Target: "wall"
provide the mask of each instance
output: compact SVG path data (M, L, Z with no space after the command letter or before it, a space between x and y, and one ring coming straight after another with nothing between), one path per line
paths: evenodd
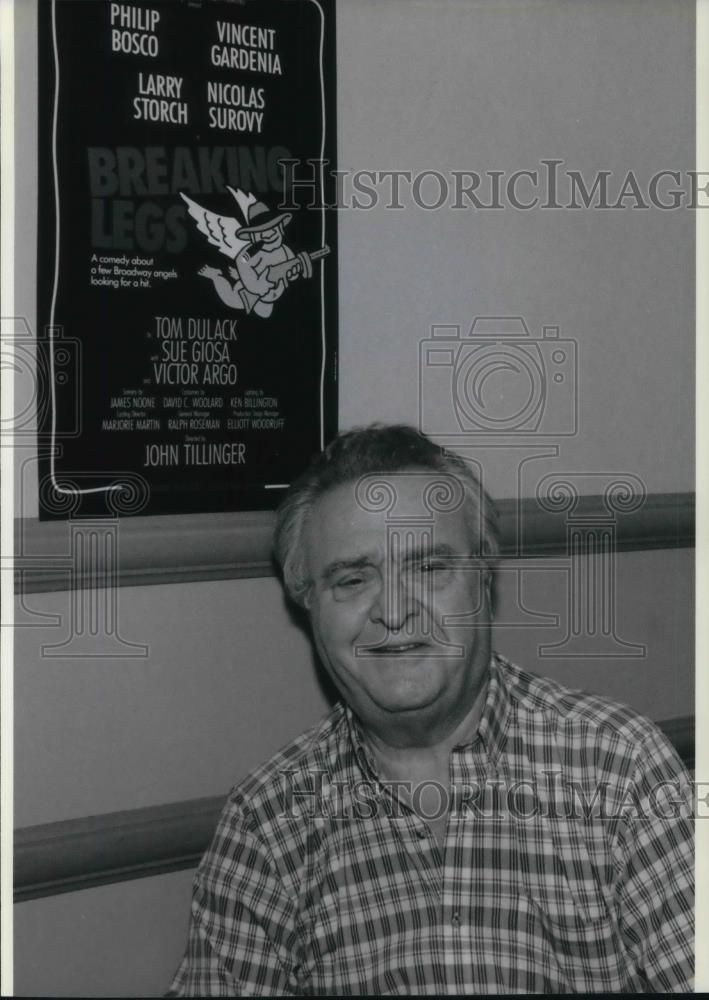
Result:
M16 967L15 996L160 996L166 991L179 959L186 935L192 871L117 884L15 905Z
M341 213L341 419L345 426L369 419L417 421L418 345L434 324L456 324L466 331L475 316L521 315L535 338L548 323L579 345L580 434L562 444L557 468L634 471L654 491L693 490L692 439L694 280L692 212L649 210L423 210L402 199L405 210L352 210ZM541 170L544 158L564 160L561 170L580 170L590 188L595 171L609 170L613 201L628 170L645 181L660 169L691 170L694 155L693 4L614 0L479 2L465 0L359 0L338 6L339 165L342 170L439 170L451 183L452 171ZM507 451L485 456L490 488L497 497L515 495ZM451 408L450 394L441 393L432 409L441 426ZM439 190L433 180L421 195L433 203ZM520 198L531 198L531 189L520 184Z
M690 213L628 210L615 212L428 211L411 207L341 212L341 424L417 419L418 346L435 323L468 325L474 315L523 315L535 337L546 323L579 342L580 434L563 443L557 462L533 466L537 477L548 468L636 472L652 492L692 490L693 219ZM339 165L342 169L533 170L543 158L556 157L589 175L606 168L620 178L631 168L648 177L656 168L687 169L693 161L693 7L690 3L523 0L503 4L462 0L350 0L338 4ZM326 706L306 639L289 617L275 581L266 579L124 589L120 594L120 632L125 640L148 645L147 658L59 659L41 649L64 638L69 594L31 595L19 610L16 646L16 824L25 825L224 792L244 772L318 717ZM181 949L186 923L190 873L179 873L16 905L16 994L154 995L164 989ZM497 646L516 660L567 682L619 697L657 719L693 711L692 554L687 550L625 554L618 564L618 635L648 645L645 659L556 661L538 658L537 645L563 637L565 621L550 631L508 630ZM17 63L23 101L33 107L32 2L16 5L26 57ZM490 488L499 495L514 495L517 452L500 450L485 456ZM527 579L535 609L564 611L558 576L550 566ZM27 158L20 195L32 204L32 114L19 119L19 149ZM18 303L32 313L31 213L23 267L18 267ZM450 413L451 400L444 390L433 400L438 417ZM501 615L514 606L510 589L502 592ZM35 514L31 488L23 499L25 516ZM36 615L58 615L55 626Z

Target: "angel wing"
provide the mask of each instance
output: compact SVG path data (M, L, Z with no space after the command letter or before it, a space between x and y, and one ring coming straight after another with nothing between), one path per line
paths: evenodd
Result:
M201 206L181 191L180 196L186 204L190 215L195 221L199 232L206 236L209 242L232 260L239 252L248 245L248 242L238 238L236 233L246 222L240 222L237 218L210 211ZM228 188L243 214L244 220L248 220L248 208L257 200L252 193L247 194L238 189Z
M249 209L257 200L253 193L247 193L238 188L236 190L228 186L227 188L237 202L245 220L249 220Z

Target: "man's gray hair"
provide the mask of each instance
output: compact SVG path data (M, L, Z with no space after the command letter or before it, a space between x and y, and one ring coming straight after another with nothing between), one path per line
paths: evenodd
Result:
M312 509L321 496L329 490L348 482L358 483L366 475L418 471L442 473L455 478L463 490L462 506L471 541L471 555L478 555L489 568L493 569L499 550L499 534L497 513L494 504L470 465L463 458L437 445L410 425L373 425L340 433L290 487L277 511L274 539L274 555L280 565L287 593L298 604L303 605L311 583L308 577L304 537Z

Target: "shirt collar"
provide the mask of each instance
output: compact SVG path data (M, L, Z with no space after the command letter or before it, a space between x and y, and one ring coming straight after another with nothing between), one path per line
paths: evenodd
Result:
M490 664L488 688L485 703L478 727L478 734L491 762L495 764L505 744L511 711L511 698L506 679L503 666L497 655L493 653Z
M380 776L377 764L366 743L361 725L358 718L352 710L349 705L345 704L345 713L351 745L358 763L363 773L378 780Z
M468 740L460 743L459 747L471 747L479 738L492 764L496 763L505 742L511 710L510 695L503 672L503 666L494 652L491 657L485 701L476 732L471 732ZM377 765L367 745L360 721L349 705L345 705L345 714L351 745L357 760L364 773L378 779L380 777Z

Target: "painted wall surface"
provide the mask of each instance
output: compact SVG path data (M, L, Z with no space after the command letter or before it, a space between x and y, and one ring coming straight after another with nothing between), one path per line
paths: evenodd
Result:
M186 935L193 871L177 873L116 884L19 904L14 907L15 933L15 996L161 996L167 989L181 957Z
M691 212L648 210L425 210L404 199L405 209L343 209L340 222L340 415L343 428L375 419L417 422L420 384L419 345L437 323L468 327L476 315L523 315L534 338L549 324L579 345L579 434L559 441L559 457L532 464L526 496L546 470L633 472L654 492L693 490L691 427L693 388L693 218ZM338 165L344 170L469 171L539 170L542 159L558 159L592 183L596 171L609 170L612 196L630 169L646 182L657 169L687 170L693 165L693 5L689 2L520 0L349 0L338 3ZM147 645L148 657L64 659L45 649L66 639L70 594L31 595L19 611L16 644L16 824L20 826L225 792L235 780L320 716L328 704L316 676L308 640L289 617L275 579L122 589L119 631L126 641ZM159 995L180 953L186 925L189 872L20 904L16 909L16 993ZM693 711L693 631L692 552L631 553L618 559L618 636L647 646L647 657L624 660L553 660L538 656L538 645L563 639L565 606L562 578L550 565L524 577L525 596L534 609L562 615L557 629L506 629L497 647L523 666L622 700L658 719ZM19 87L26 109L35 105L34 2L17 3ZM19 197L25 207L33 205L35 124L32 111L18 118ZM500 449L485 453L488 486L496 495L515 496L520 450ZM34 321L33 213L22 215L27 240L18 251L17 304ZM437 421L455 420L450 387L443 380L430 401ZM36 479L30 471L20 509L25 516L36 515ZM502 585L500 615L511 615L515 604L514 581ZM30 447L18 450L18 462L33 461ZM436 183L420 191L430 201Z
M122 589L119 596L119 629L123 639L148 646L146 658L73 660L42 654L41 645L55 645L66 638L61 627L18 629L15 711L16 753L15 822L19 826L226 793L233 783L312 723L326 710L306 637L290 620L276 579ZM35 595L31 600L36 610L69 618L70 594Z
M561 452L550 468L632 471L653 491L693 490L692 429L694 306L693 215L691 211L514 209L503 196L504 209L455 210L454 171L504 171L503 186L515 170L545 171L542 160L563 160L559 171L580 170L590 188L597 171L609 171L609 201L614 201L629 170L645 183L657 170L691 170L694 155L693 6L687 3L601 2L426 0L358 0L338 6L339 166L341 170L439 171L448 186L450 196L440 209L415 208L402 179L402 210L386 209L387 183L375 208L341 212L341 417L344 427L372 419L416 422L419 377L430 386L432 372L419 369L418 345L436 324L452 324L467 332L475 316L523 316L534 339L550 324L578 344L580 424L577 436L559 441ZM509 451L485 457L490 489L497 496L515 496ZM432 420L456 430L450 387L431 402ZM421 183L421 200L437 202L442 183L431 176ZM562 429L550 385L546 426ZM533 198L532 183L518 182L519 201ZM559 186L558 201L569 203Z

